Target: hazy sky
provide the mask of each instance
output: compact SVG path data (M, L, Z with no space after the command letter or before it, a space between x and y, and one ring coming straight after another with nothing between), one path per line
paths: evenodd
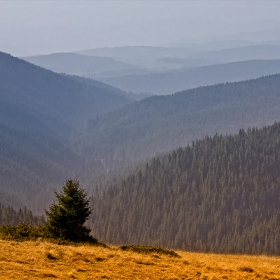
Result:
M235 34L246 31L268 30L280 28L279 18L280 6L280 1L196 1L95 1L10 1L0 1L0 50L9 51L15 55L34 54L76 50L108 46L137 45L169 45L179 41L194 41L198 38L222 38L224 34Z

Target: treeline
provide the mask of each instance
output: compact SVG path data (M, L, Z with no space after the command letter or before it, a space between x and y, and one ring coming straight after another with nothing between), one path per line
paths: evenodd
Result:
M5 206L0 204L0 226L5 225L9 225L16 226L22 223L28 224L33 226L36 225L41 225L44 221L44 216L39 216L33 215L32 211L27 209L26 207L16 210L13 208L9 206Z
M93 210L92 221L93 235L107 242L114 243L129 243L154 245L196 251L231 253L254 253L279 254L280 246L280 122L261 129L254 128L247 131L241 130L235 135L207 137L202 140L197 140L187 147L177 149L165 157L152 159L143 170L131 175L118 186L111 186L102 196L93 198Z

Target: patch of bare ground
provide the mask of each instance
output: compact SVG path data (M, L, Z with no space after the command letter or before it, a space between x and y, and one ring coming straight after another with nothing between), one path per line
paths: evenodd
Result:
M0 240L0 280L41 279L83 279L87 280L96 279L202 279L207 280L230 279L280 279L280 257L264 256L234 255L205 254L176 251L177 257L158 251L152 251L148 253L131 250L124 250L119 247L114 246L108 247L99 247L87 245L81 246L75 246L59 245L42 242L18 242L4 241Z

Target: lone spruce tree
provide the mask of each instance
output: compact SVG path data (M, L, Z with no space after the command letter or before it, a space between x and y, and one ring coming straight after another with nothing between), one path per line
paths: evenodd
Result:
M89 235L90 231L84 224L91 214L91 210L89 206L90 202L84 189L79 186L79 181L75 180L69 179L64 186L61 193L54 192L57 199L57 203L53 203L48 210L45 211L47 216L47 221L44 228L46 235L53 238L58 238L62 239L76 242L85 241L91 241L96 240Z

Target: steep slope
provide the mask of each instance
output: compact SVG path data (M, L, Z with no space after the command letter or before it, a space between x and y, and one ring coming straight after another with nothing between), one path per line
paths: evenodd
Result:
M239 81L256 78L267 75L280 73L280 60L254 60L250 61L245 61L207 66L184 70L179 70L166 73L156 73L141 75L131 75L120 77L102 79L102 81L126 91L132 91L136 93L143 92L149 92L156 95L169 94L180 91L201 86L213 85L218 83Z
M114 167L151 156L157 153L188 144L196 138L200 139L206 135L212 135L216 133L232 133L243 127L258 126L269 124L280 119L280 74L254 80L203 87L165 96L156 96L134 103L114 112L90 121L83 134L77 137L76 144L79 153L102 159L106 163L108 168Z
M86 85L70 78L70 77L60 75L11 56L0 52L0 75L1 79L0 84L3 88L9 89L19 96L22 101L41 112L60 120L71 127L76 128L82 125L87 118L97 116L121 107L130 102L127 98L112 93L106 90L92 86Z
M131 102L128 98L114 93L107 89L83 83L64 75L57 74L0 52L0 166L0 174L1 178L0 189L1 197L0 203L11 204L18 207L18 203L25 205L36 211L42 211L44 206L50 202L54 189L60 187L69 176L74 176L79 172L80 158L70 149L69 144L70 135L83 126L88 118L100 115L123 106Z
M203 140L195 141L192 145L175 150L167 156L151 160L144 169L136 174L131 174L127 179L122 181L121 186L111 186L100 198L96 197L93 202L94 213L92 217L92 227L94 236L110 243L126 243L145 244L200 251L215 252L278 254L280 238L280 190L279 186L280 178L279 168L280 164L280 122L261 129L240 130L237 135L207 137Z
M69 133L70 129L58 120L52 120L51 116L46 116L30 106L22 104L20 96L16 101L16 93L0 87L0 171L1 180L0 189L2 194L0 202L6 205L13 205L17 207L21 205L27 205L33 209L42 211L41 207L51 199L50 190L56 187L70 175L76 167L78 162L78 156L73 153L68 146L68 140L61 137L55 130L59 130Z
M147 97L152 95L142 94L134 94L131 92L128 93L120 89L113 86L111 86L100 81L95 80L90 78L78 76L76 75L66 75L69 77L76 80L86 84L89 85L93 86L96 88L100 88L101 90L105 90L113 93L119 95L124 96L129 99L129 100L134 101L146 98Z

